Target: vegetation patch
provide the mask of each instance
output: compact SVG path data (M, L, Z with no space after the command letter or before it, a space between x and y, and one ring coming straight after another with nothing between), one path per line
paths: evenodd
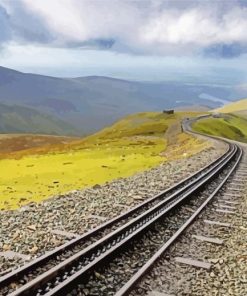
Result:
M59 144L67 144L77 139L72 137L54 136L44 135L22 134L0 134L0 158L9 158L14 157L15 159L20 151L19 156L25 155L25 150L27 155L29 155L33 148L47 147L48 150L52 146Z
M247 110L247 99L243 99L235 102L233 102L222 107L215 110L215 112L226 113L230 113L241 112Z
M31 202L38 202L54 195L61 194L69 191L107 182L117 178L130 176L137 172L151 168L170 158L185 157L197 152L205 148L205 144L190 136L182 134L179 128L171 129L168 137L177 137L176 148L174 143L171 149L166 150L167 144L166 131L171 124L178 126L181 119L195 114L179 113L169 115L161 113L141 113L126 117L107 128L95 134L82 139L70 139L53 143L51 139L43 145L33 145L8 153L2 153L0 163L2 169L0 173L0 209L14 209ZM166 155L164 151L170 152Z
M197 122L193 124L193 129L199 132L200 132L216 136L219 136L238 141L247 142L247 119L236 115L231 114L227 114L229 115L226 115L222 118L214 118L204 119Z

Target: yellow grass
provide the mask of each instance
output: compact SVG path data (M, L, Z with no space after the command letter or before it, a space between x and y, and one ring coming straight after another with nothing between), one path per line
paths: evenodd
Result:
M159 113L142 113L127 117L112 126L84 139L74 141L64 144L61 143L42 147L36 147L10 153L10 157L4 156L0 161L1 170L0 173L0 209L14 209L29 202L39 202L53 195L64 193L71 190L79 189L96 184L102 184L117 178L130 176L137 172L145 170L157 165L169 158L182 157L195 153L206 147L199 141L189 136L177 132L177 146L173 146L170 152L166 155L163 153L167 145L167 140L164 135L169 125L178 121L185 115L182 113L171 115L166 115Z
M238 101L237 101L226 105L221 108L216 109L214 110L215 112L226 113L232 113L240 111L244 111L247 110L247 99L243 99Z

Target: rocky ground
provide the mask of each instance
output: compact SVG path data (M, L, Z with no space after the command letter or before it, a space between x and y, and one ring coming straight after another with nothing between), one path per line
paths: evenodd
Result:
M165 163L153 169L140 173L128 178L119 179L101 186L96 184L94 187L82 190L76 190L64 195L56 196L39 204L32 203L15 211L1 211L0 220L0 251L2 255L6 252L11 251L27 255L26 260L30 260L45 253L66 242L69 238L65 236L53 234L53 230L60 230L78 234L82 234L105 221L123 212L137 204L167 188L187 177L218 157L225 151L226 146L213 143L213 146L191 157ZM3 273L19 264L23 264L23 258L16 258L10 259L0 256L1 273Z
M232 178L232 183L227 185L224 190L215 199L185 233L177 243L173 245L163 258L157 263L151 271L142 281L132 295L137 295L160 296L166 295L175 296L211 295L224 296L232 295L237 296L243 296L247 295L247 254L246 250L247 242L247 176L242 176L236 172L236 176ZM175 257L184 257L211 263L211 268L208 270L194 267L176 262ZM193 235L199 235L216 238L223 240L223 244L221 245L200 241L194 238ZM223 199L234 202L235 204L226 203L227 209L234 212L230 214L219 213L215 211L220 204L224 204ZM217 221L230 224L232 227L224 227L205 223L205 220ZM239 168L247 173L247 149L245 149L245 156ZM234 187L242 190L238 191L230 189Z

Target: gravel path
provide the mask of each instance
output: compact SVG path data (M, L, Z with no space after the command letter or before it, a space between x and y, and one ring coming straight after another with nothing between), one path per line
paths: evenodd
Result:
M247 296L247 254L246 250L247 240L247 176L239 176L242 174L237 172L232 179L232 183L227 185L225 188L200 216L197 220L186 232L177 243L173 245L163 258L157 263L148 275L144 277L142 281L131 295L147 295L151 296L164 294L174 296L189 296L197 295L204 296L213 295L226 296L230 295L239 296ZM185 257L212 263L211 269L207 270L186 265L180 263L176 263L175 257ZM224 241L223 245L218 245L210 243L202 242L194 238L193 235L202 235L208 237L223 239ZM219 221L219 222L230 223L233 227L225 227L207 224L204 220ZM225 208L230 211L234 211L234 214L227 214L219 213L215 211L218 206L223 204L230 208ZM245 155L239 168L247 174L247 148L245 148ZM237 204L226 203L222 202L224 198ZM231 188L237 186L241 191L230 190ZM231 196L227 195L231 192Z
M69 239L64 236L54 234L51 230L60 230L78 234L82 234L100 224L104 221L113 217L154 195L178 182L220 156L226 149L225 145L221 145L216 149L211 147L189 158L185 159L168 162L150 170L140 173L128 178L119 179L101 186L99 185L83 190L76 190L64 195L56 196L39 204L32 203L15 211L2 211L0 218L1 229L0 230L0 252L12 251L21 253L27 255L32 259L45 253L64 243ZM15 258L9 260L0 255L1 273L19 264L23 264L23 260Z

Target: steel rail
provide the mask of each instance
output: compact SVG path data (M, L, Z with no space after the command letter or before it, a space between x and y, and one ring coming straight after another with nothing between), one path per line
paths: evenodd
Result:
M243 152L242 148L239 148L240 152L238 157L234 165L231 169L227 175L214 191L203 203L187 220L176 232L150 259L134 274L131 278L114 296L125 296L129 294L149 271L165 252L188 227L198 216L214 197L225 184L229 178L235 170L239 163L241 159Z
M177 188L184 186L189 182L201 175L202 176L206 174L206 170L208 170L218 162L224 159L231 151L233 146L229 145L227 151L209 164L205 166L190 176L182 180L176 184L171 187L152 197L134 207L120 215L109 220L79 237L75 238L53 250L48 252L41 256L24 265L19 268L13 270L0 278L0 289L6 286L12 282L18 281L22 277L26 274L47 263L48 261L53 259L72 249L77 245L85 242L92 237L97 235L115 224L127 218L156 201L171 193L175 190L180 190Z
M241 159L243 152L242 148L239 148L240 152L239 156L234 165L230 171L224 179L214 191L206 200L187 220L177 231L150 259L145 263L145 265L140 268L131 278L114 296L125 296L129 294L149 271L153 266L167 250L175 241L187 228L203 210L225 184L238 165ZM223 139L218 139L217 137L205 135L205 134L197 132L191 130L190 126L187 121L182 123L182 128L186 133L196 134L219 140L224 142L229 143L229 142ZM200 118L190 120L190 124L196 121ZM210 117L210 115L202 117ZM183 126L185 122L187 126Z
M164 201L161 202L145 212L96 242L85 249L74 255L55 267L49 270L37 278L23 286L19 289L9 295L15 296L20 295L35 295L34 290L41 287L48 281L52 281L57 275L59 278L59 272L69 267L72 268L73 274L64 281L59 283L47 293L40 295L63 295L77 282L84 276L86 277L88 273L105 261L110 257L114 255L116 251L145 231L167 213L173 209L184 200L206 184L222 170L236 154L238 149L237 149L236 145L233 145L234 149L221 162L210 169L210 172L198 180L193 182L193 187L191 184L187 184L180 194L174 194ZM71 266L77 261L77 266ZM171 201L170 204L167 202Z

